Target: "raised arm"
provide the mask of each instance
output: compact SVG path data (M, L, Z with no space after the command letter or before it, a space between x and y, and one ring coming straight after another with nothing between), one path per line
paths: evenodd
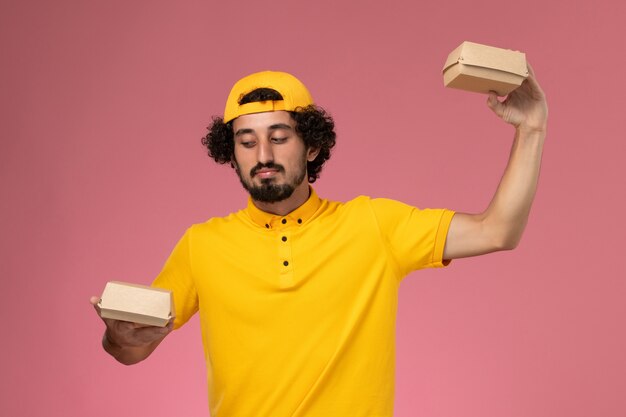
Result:
M147 358L173 329L173 320L165 327L145 326L134 323L109 319L103 319L106 327L103 337L102 343L104 350L114 357L117 361L126 365L131 365L139 362ZM90 301L97 312L99 297L91 297Z
M513 249L517 246L525 228L536 191L540 168L541 158L546 132L548 110L545 96L535 77L533 70L529 65L530 75L519 88L514 91L501 103L495 93L490 94L487 103L497 116L515 127L515 135L508 163L503 176L494 196L486 210L477 214L458 213L452 218L444 251L444 259L452 259L480 255L496 251Z

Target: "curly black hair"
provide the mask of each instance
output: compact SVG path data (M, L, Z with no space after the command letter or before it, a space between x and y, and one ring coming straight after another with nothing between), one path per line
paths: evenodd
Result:
M307 162L308 183L313 183L319 178L323 165L331 157L331 150L336 144L336 134L334 130L334 122L330 114L320 107L312 105L303 108L299 108L295 111L289 112L292 118L296 123L296 132L303 140L307 148L320 149L319 153L313 161ZM208 155L220 164L232 163L234 148L234 136L232 121L224 123L223 118L215 116L207 128L208 132L206 136L202 138L202 144L208 149ZM259 88L245 95L240 99L239 104L269 100L283 100L282 95L275 90L266 88Z

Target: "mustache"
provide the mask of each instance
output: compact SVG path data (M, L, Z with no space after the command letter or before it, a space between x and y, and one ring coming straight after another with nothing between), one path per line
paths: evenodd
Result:
M252 168L250 172L250 176L253 177L260 170L265 168L270 169L275 169L280 172L284 172L284 168L282 165L273 163L274 162L269 162L264 164L260 163L259 163Z

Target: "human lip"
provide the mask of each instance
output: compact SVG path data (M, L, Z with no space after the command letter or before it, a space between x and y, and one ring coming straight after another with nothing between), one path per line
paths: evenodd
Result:
M268 178L274 176L277 172L278 174L279 170L274 168L264 168L260 169L255 172L255 176L259 176L261 178Z

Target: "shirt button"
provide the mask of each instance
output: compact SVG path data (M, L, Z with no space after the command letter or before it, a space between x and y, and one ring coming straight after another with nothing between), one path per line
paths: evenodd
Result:
M300 224L302 223L302 219L298 219L297 221L299 225Z
M281 223L282 221L282 224L286 224L287 222L287 220L286 219L282 219Z
M288 261L284 261L283 264L284 266L288 266L289 264L289 262Z
M285 236L284 236L280 239L284 242L288 241L287 240L287 237Z

